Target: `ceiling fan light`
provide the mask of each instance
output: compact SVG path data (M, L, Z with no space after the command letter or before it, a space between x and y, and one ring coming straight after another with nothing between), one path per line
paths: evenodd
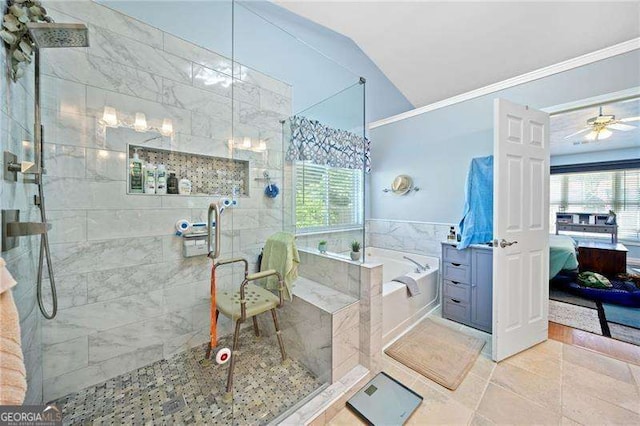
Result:
M603 128L598 134L598 139L601 140L609 138L613 134L609 129Z
M594 130L590 131L585 137L586 140L591 141L595 141L598 136L598 132Z

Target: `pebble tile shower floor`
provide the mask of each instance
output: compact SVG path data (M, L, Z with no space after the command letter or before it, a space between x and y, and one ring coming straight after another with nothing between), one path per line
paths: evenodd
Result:
M290 359L283 364L275 337L256 338L251 327L241 332L239 356L235 365L233 403L226 403L222 400L225 390L228 364L202 363L207 345L200 346L99 384L51 402L62 408L64 424L225 424L266 424L322 385L301 363ZM228 336L220 340L220 346L230 346L232 338Z

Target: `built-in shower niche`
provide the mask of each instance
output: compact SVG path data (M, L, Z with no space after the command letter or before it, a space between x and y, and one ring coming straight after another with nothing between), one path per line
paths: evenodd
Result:
M169 172L174 172L178 181L185 178L191 182L191 196L198 195L208 196L213 195L226 195L249 196L249 161L226 158L158 148L145 145L128 144L128 159L132 159L136 150L144 165L151 163L155 166L159 164L164 164L169 178ZM134 195L150 195L146 194L131 193L128 187L128 193ZM184 194L165 194L169 196L178 196Z

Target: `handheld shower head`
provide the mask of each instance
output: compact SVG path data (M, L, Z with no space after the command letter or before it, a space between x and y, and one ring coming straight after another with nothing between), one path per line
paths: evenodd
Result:
M89 46L88 30L85 24L69 23L58 23L52 22L50 23L28 23L27 25L30 34L37 48L55 48L78 47L85 47Z

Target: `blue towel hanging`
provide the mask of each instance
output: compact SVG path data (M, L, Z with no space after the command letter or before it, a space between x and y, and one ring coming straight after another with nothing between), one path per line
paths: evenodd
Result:
M485 243L493 240L493 156L488 156L472 159L469 172L467 179L466 194L466 200L463 217L459 225L461 237L461 241L457 247L460 251L472 244Z

